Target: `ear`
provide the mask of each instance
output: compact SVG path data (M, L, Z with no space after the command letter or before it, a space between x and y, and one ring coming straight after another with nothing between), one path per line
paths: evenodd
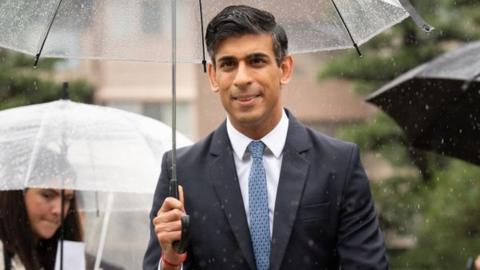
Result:
M219 87L216 78L216 71L214 65L211 63L209 63L208 66L208 75L211 88L212 91L216 93L219 91Z
M288 56L285 56L281 63L280 67L281 71L281 75L280 82L281 85L286 85L290 80L293 73L294 64L293 57L290 55L286 55Z

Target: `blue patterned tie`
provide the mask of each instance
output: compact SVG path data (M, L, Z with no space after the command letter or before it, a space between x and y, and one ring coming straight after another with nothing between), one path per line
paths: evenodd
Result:
M249 191L249 205L250 231L256 262L257 270L269 270L269 265L270 249L271 245L269 220L267 187L265 170L263 164L263 154L265 145L260 141L252 141L248 147L250 153L253 159L249 179L248 189Z

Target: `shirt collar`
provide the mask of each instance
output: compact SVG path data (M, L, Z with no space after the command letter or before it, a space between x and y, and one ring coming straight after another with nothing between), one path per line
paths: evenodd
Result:
M286 140L288 129L289 123L288 118L284 110L282 110L282 116L278 124L270 132L260 139L277 159L282 153ZM227 116L227 133L234 151L238 158L242 160L248 146L253 139L246 136L234 128L229 118Z

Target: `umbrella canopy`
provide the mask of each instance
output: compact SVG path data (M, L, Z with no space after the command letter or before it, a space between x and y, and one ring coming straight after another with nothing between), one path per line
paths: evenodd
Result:
M0 163L0 190L23 189L29 187L121 192L153 193L160 171L161 158L164 152L171 148L171 127L147 117L111 108L77 103L65 100L27 106L6 110L0 112ZM186 145L191 143L185 136L178 134L178 146Z
M442 55L400 76L384 86L366 98L366 100L378 106L392 117L400 126L413 146L425 150L433 150L440 153L462 159L480 165L480 79L478 75L480 71L480 42L473 42Z
M9 0L0 2L0 46L33 55L38 54L45 40L42 56L67 58L113 59L165 62L171 62L172 48L172 6L176 7L177 62L201 63L204 51L202 44L202 15L206 22L226 6L243 4L267 10L276 16L277 20L285 29L290 40L289 49L293 53L350 48L354 47L352 42L360 45L384 30L408 17L412 10L405 4L406 0L309 0L291 1L287 0L269 1L251 0L231 1L151 0L147 1L117 0L87 0L83 1L61 0Z

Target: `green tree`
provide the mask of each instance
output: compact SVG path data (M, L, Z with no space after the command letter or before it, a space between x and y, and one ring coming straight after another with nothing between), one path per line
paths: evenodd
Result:
M458 269L464 267L467 257L480 254L479 234L480 226L480 215L477 214L480 201L480 194L475 186L480 179L480 169L476 166L422 151L410 147L403 133L393 120L382 112L378 112L370 121L351 125L340 130L338 136L358 143L364 152L370 152L387 161L393 168L393 174L386 179L372 182L372 187L377 206L380 212L381 226L387 236L387 242L392 269ZM410 19L406 21L360 47L365 57L359 58L354 51L333 59L330 64L319 72L319 80L331 77L340 77L354 82L356 92L361 95L366 95L399 75L416 66L431 59L456 45L466 42L480 39L480 3L476 0L452 0L424 1L411 1L425 19L437 29L427 34L419 30ZM416 239L416 244L408 249L397 249L390 240L392 235Z
M46 59L40 61L38 69L33 69L33 58L22 54L16 53L2 49L0 49L0 110L20 106L57 100L62 97L62 84L54 81L52 76L55 71L54 67L57 62L63 60ZM76 101L91 103L93 98L93 88L87 82L80 80L69 82L69 87L70 99Z

